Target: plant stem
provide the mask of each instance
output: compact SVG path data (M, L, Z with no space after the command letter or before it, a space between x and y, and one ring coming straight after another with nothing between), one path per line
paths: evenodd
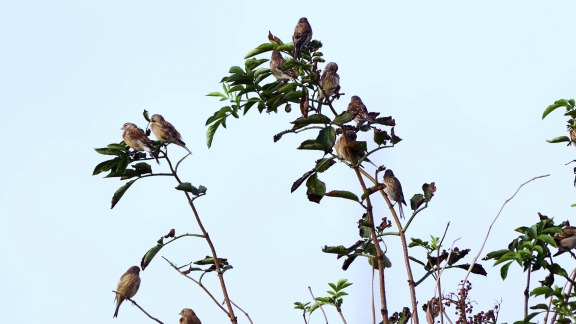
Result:
M531 269L531 265L530 265L527 271L527 281L526 288L524 292L525 299L524 308L524 316L525 318L528 314L528 309L529 291L530 279Z
M184 192L198 224L209 246L213 256L216 269L221 286L222 291L227 305L228 310L228 314L232 323L235 324L237 323L237 319L235 315L234 316L234 311L229 298L224 280L218 259L214 246L210 238L208 233L205 229L199 217L199 215L188 192ZM165 157L174 176L178 183L181 184L182 182L179 178L173 167L171 162L167 155Z
M230 301L232 304L245 314L248 319L249 320L251 324L253 324L253 323L249 315L232 301Z
M337 310L341 317L344 323L344 324L348 324L347 323L344 317L343 316L343 315L340 308L337 308Z
M415 324L419 324L417 304L415 289L415 284L412 273L409 259L406 240L403 229L400 222L398 217L389 199L383 190L379 190L388 205L389 208L398 228L403 250L404 258L407 271L410 294L411 294L412 311L414 322ZM361 173L369 179L375 184L377 184L376 179L372 178L365 170L358 169Z
M444 324L443 310L442 303L442 294L441 290L440 273L440 268L439 264L440 262L439 253L440 247L441 247L448 229L450 222L448 222L445 231L437 249L437 270L438 272L437 277L437 281L438 297L437 302L441 319L441 324ZM446 261L446 265L450 263L450 258L449 257Z
M318 306L321 310L323 314L326 321L326 324L328 324L328 321L325 313L322 307L316 299L313 294L310 285L308 288L313 299Z
M165 324L164 323L148 314L147 312L134 301L126 296L126 295L119 293L116 291L111 291L123 297L127 300L131 302L136 306L150 318L161 324Z
M376 324L375 310L374 301L374 289L373 285L374 279L374 262L373 260L370 262L372 267L371 286L371 304L372 314L373 324Z

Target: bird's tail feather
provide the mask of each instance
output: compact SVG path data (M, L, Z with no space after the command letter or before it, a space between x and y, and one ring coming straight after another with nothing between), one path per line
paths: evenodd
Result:
M404 217L403 208L401 203L397 204L399 205L400 217L400 218L404 219Z
M113 318L116 318L118 314L119 308L122 302L123 301L118 301L117 305Z

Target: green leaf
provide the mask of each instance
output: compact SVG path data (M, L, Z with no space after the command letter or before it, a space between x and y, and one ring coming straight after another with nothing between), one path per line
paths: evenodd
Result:
M557 247L556 243L552 237L548 235L539 235L536 239L540 240L554 247Z
M573 99L571 99L569 100L568 101L569 104L573 109L575 105L575 100Z
M142 270L145 270L146 266L147 267L154 257L164 245L160 244L155 246L149 250L147 252L143 257L141 261L141 266Z
M314 172L313 170L306 173L301 177L293 183L291 190L291 193L295 191L310 175L314 174Z
M198 189L190 184L189 182L182 182L184 183L180 183L175 189L192 193L192 194L197 195L200 193Z
M222 122L221 120L216 122L209 127L207 131L207 145L209 149L211 147L214 136L215 133L218 127L221 123Z
M548 310L548 306L545 304L537 304L537 305L530 307L530 309L534 309L535 310L537 309Z
M333 144L334 146L335 136L335 129L329 126L320 131L316 141L318 143L323 147L325 153L329 153L332 149Z
M569 137L565 136L560 136L546 141L549 143L555 143L566 142L570 142L570 141Z
M540 287L538 287L534 289L530 292L530 296L538 296L544 294L546 294L549 290L553 290L548 287L544 286Z
M122 144L110 144L106 146L111 150L115 150L126 151L128 149L127 146L126 146Z
M316 161L316 165L314 169L316 171L320 173L324 172L325 171L331 166L337 163L334 161L334 157L330 158L326 158Z
M144 117L146 121L150 122L150 120L149 115L147 110L144 110L143 113L143 117Z
M326 253L330 253L342 255L347 255L348 253L348 251L344 246L340 245L338 246L324 246L324 248L322 248L322 252Z
M313 202L319 203L320 201L323 197L325 193L326 189L325 183L319 180L316 173L313 174L313 175L309 177L306 183L307 188L308 186L307 195L309 200Z
M290 123L295 125L294 128L296 129L304 127L311 124L328 124L330 123L330 119L326 116L319 114L315 114L308 117L309 118L301 117Z
M257 67L266 62L270 60L268 59L258 59L253 58L246 60L245 65L246 70L253 70ZM255 72L254 77L257 77L257 75Z
M348 199L355 201L359 201L358 197L353 193L348 191L347 191L334 190L324 194L326 195L324 196L334 197L338 197Z
M219 92L212 92L206 95L207 96L222 97L227 99L228 97L225 95Z
M503 266L502 266L500 270L501 274L501 278L504 280L506 279L508 271L510 266L513 262L514 261L511 261L509 262Z
M553 104L553 105L548 106L545 110L543 114L542 119L543 119L549 114L556 109L562 106L560 105Z
M303 96L303 92L301 91L291 91L285 94L283 98L287 101L299 101L302 96ZM294 84L293 82L292 84Z
M556 226L551 226L553 227L549 227L542 230L542 234L552 234L561 233L562 231L562 229L560 227Z
M303 142L302 142L300 146L296 149L305 150L317 150L324 151L324 147L320 144L315 141L317 140L307 140Z
M495 262L494 266L496 266L498 264L509 260L516 259L517 254L515 252L509 251L507 253L500 257L498 261Z
M288 83L278 89L277 92L284 93L291 92L289 91L294 91L294 89L299 85L296 83Z
M247 59L253 56L266 52L271 51L274 49L275 45L270 43L265 43L263 44L262 44L253 50L248 53L244 58L245 59Z
M127 154L124 152L116 149L102 148L96 148L94 149L97 153L105 155L118 155L116 156Z
M212 257L208 257L208 256L203 259L195 262L194 263L194 264L201 265L209 265L215 264L215 259ZM227 259L223 258L218 258L218 261L220 265L228 265Z
M206 193L207 189L205 186L201 185L198 188L199 193L203 194Z
M294 44L292 42L283 45L279 45L276 49L276 51L283 51L288 53L292 53L294 50Z
M112 210L115 206L120 200L124 194L136 180L131 180L122 186L114 193L111 204L111 208Z
M118 164L121 160L122 159L118 157L114 158L115 159L105 161L101 163L96 166L93 172L93 175L96 175L102 172L108 171Z
M415 194L410 200L410 206L412 210L417 210L425 201L424 196L421 194Z
M243 69L238 66L232 66L229 71L229 73L234 74L246 75Z
M354 115L349 113L345 111L336 117L332 122L332 123L341 125L351 121L354 119Z
M147 173L152 173L152 171L151 167L148 163L142 162L141 162L131 166L136 169L136 171L142 174Z

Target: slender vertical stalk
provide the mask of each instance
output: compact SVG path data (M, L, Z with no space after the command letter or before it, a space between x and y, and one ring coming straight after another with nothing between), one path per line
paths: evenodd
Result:
M401 239L403 250L404 258L408 276L409 287L411 296L412 308L413 319L415 324L419 324L417 304L415 289L415 284L412 273L409 259L408 255L407 244L403 229L400 222L398 217L389 199L382 189L380 192L387 203L393 217L398 228L398 233ZM376 180L366 172L364 170L358 169L361 173L369 179L375 184L377 184Z
M527 271L527 281L526 288L524 292L525 299L524 308L524 316L525 318L528 314L528 307L529 293L530 279L531 269L531 265L530 265Z
M344 324L348 324L347 323L344 317L343 316L343 315L340 308L337 308L338 313L340 314L341 318L342 319Z
M371 277L371 304L372 314L373 324L376 324L375 312L374 299L374 289L373 285L374 279L374 263L372 259L371 261L372 270L371 272L372 276Z
M440 279L441 272L439 264L440 264L439 252L447 232L450 222L448 222L445 231L439 244L437 250L437 264L436 264L438 272L437 277L438 278L437 283L438 295L437 304L438 306L441 319L441 324L444 324L444 320L442 302L441 282ZM450 263L450 258L449 257L446 261L446 265Z
M228 314L232 323L237 324L237 319L235 315L234 316L234 311L229 298L224 280L215 249L213 244L199 217L198 213L188 192L184 192L188 200L188 202L195 216L197 222L209 246L213 256L216 269L223 293L228 310ZM172 173L179 184L182 183L173 167L171 162L165 153L166 162L167 161L172 172Z

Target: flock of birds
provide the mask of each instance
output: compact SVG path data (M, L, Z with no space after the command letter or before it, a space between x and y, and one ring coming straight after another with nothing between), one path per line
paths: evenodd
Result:
M180 134L171 123L167 122L161 115L156 114L151 117L150 129L158 140L166 144L172 143L185 148L191 156L193 154L185 145ZM136 151L146 151L159 163L158 157L155 153L153 143L142 130L132 123L125 123L122 128L124 141L128 146ZM136 294L140 285L139 266L132 266L120 279L117 289L116 299L117 303L114 317L117 317L119 308L126 297L131 298ZM319 82L321 89L319 96L319 105L317 112L319 113L323 102L336 94L340 82L337 63L329 62L324 70ZM356 150L350 150L347 143L356 141L358 135L352 130L347 130L345 135L339 137L334 146L338 157L355 165L366 153ZM303 17L298 22L293 34L294 51L293 55L295 59L300 59L301 49L312 41L312 29L307 19ZM404 218L402 204L406 205L400 181L395 176L392 170L387 169L384 174L383 181L386 186L385 191L391 200L398 203L400 211L400 217ZM295 81L299 78L293 68L283 71L277 68L287 62L279 51L273 51L270 63L271 74L279 81ZM568 226L564 228L564 232L556 234L554 238L559 248L557 255L568 252L575 256L570 250L576 248L576 227ZM353 96L348 106L347 111L354 116L354 120L360 125L365 122L374 123L374 119L369 113L365 105L359 96ZM181 312L180 324L202 324L192 309L185 308ZM364 160L375 165L368 158Z

